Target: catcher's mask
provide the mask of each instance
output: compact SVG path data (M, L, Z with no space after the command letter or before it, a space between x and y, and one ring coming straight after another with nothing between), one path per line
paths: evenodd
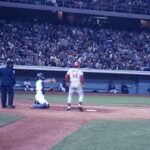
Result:
M37 73L38 80L39 79L44 80L45 78L43 73Z

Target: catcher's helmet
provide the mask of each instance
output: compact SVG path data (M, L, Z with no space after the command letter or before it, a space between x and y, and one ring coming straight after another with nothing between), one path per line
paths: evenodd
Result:
M80 63L78 62L74 62L74 66L75 68L79 68L80 67Z
M41 73L37 73L38 80L39 79L44 80L44 74L40 72Z

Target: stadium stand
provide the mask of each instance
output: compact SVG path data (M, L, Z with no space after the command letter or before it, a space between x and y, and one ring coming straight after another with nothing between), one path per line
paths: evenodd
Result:
M62 70L73 66L73 61L80 61L81 65L87 76L88 83L86 85L86 90L96 92L108 92L108 80L114 80L118 91L120 91L120 86L123 80L132 86L131 93L144 93L148 87L148 78L150 69L150 38L149 30L138 27L138 30L133 24L128 25L133 29L129 29L126 25L123 26L119 24L125 19L127 23L140 21L150 27L149 22L145 19L150 19L149 13L150 11L150 3L146 0L137 0L133 1L129 0L125 1L121 0L60 0L0 0L0 65L5 64L6 59L10 57L15 60L15 65L18 77L22 76L24 78L18 80L18 89L21 87L20 84L27 75L22 72L22 68L24 68L26 73L28 69L33 72L35 66L38 72L38 66L47 71L48 69L52 74L51 67L56 74L56 69ZM138 72L132 73L135 71L145 71L143 75L139 75ZM61 81L64 75L58 75ZM121 71L127 71L124 75ZM35 75L32 75L33 81ZM101 73L106 70L105 74ZM115 74L119 71L119 75ZM93 79L90 78L94 75ZM34 82L32 86L34 87Z
M148 31L133 31L99 28L79 27L64 25L59 24L59 25L49 23L27 22L17 22L11 21L8 23L2 19L0 22L0 44L1 42L0 51L0 64L4 64L7 57L12 57L15 61L15 65L30 65L45 66L68 67L72 67L74 61L78 61L82 62L81 65L82 68L89 68L111 70L141 70L146 69L150 67L149 61L150 57L150 37Z

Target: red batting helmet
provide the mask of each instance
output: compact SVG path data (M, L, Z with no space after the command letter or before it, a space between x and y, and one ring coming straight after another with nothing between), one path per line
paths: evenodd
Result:
M80 67L80 63L78 62L74 62L74 66L75 68L79 68Z

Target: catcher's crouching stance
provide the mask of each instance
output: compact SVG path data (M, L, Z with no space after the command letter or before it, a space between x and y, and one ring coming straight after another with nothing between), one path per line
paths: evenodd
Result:
M56 80L54 78L50 79L46 79L45 81L44 74L42 73L38 73L37 76L38 80L36 82L36 90L35 101L33 105L32 104L31 108L36 109L46 109L50 108L50 105L47 101L44 96L45 93L44 84L50 82L56 82Z

